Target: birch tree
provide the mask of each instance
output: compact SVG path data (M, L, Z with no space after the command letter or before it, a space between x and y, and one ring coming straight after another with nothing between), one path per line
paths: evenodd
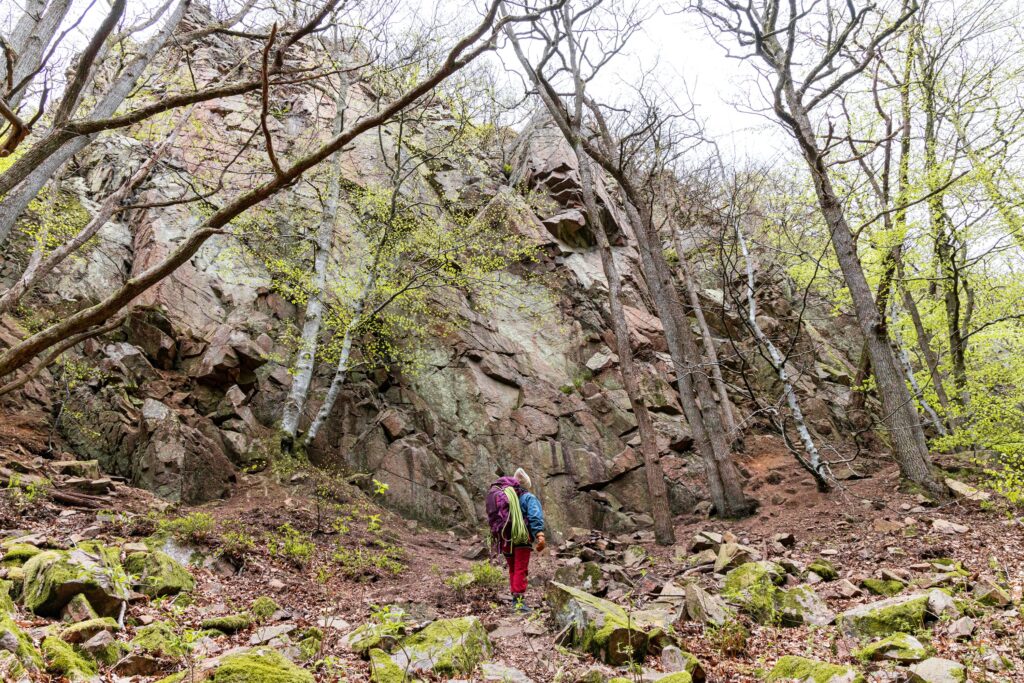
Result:
M811 115L819 116L845 87L869 68L880 49L908 22L918 7L908 3L897 4L891 17L871 6L858 7L854 4L825 3L803 12L780 0L764 0L743 8L726 1L696 2L696 8L706 19L710 28L739 46L744 57L762 66L761 74L770 87L772 109L781 124L790 132L807 166L817 198L862 333L866 341L882 404L882 421L887 430L894 456L903 476L941 499L948 495L945 488L932 472L925 434L858 255L856 237L846 217L843 201L835 189L826 157L827 142L823 142ZM825 26L819 33L812 27Z

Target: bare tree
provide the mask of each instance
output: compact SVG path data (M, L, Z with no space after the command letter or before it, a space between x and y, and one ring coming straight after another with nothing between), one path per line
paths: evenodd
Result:
M269 179L221 206L160 262L133 277L101 301L46 327L0 353L0 378L23 367L40 354L72 336L84 333L95 326L102 325L141 294L165 278L190 259L211 236L229 232L229 224L247 210L284 189L360 135L385 123L397 114L430 93L445 80L481 55L493 49L496 36L508 22L527 21L539 15L533 13L496 19L499 1L493 0L488 5L479 23L459 38L445 51L434 67L388 102L381 103L380 108L357 120L328 141L286 167Z
M804 10L781 0L766 0L739 5L728 0L698 1L695 6L716 32L728 35L746 51L743 57L758 60L771 89L773 112L794 138L810 172L816 195L868 350L882 402L882 421L888 430L894 457L903 475L935 496L945 498L948 492L931 470L927 443L921 423L857 253L856 237L848 222L842 200L834 187L826 157L828 143L822 141L811 118L875 61L878 50L910 20L918 6L905 2L898 4L895 17L890 21L873 6L856 7L854 3L820 3Z

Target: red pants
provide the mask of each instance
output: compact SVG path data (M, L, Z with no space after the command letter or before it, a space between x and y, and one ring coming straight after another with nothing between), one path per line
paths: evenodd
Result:
M509 573L509 578L511 593L516 596L525 594L527 587L528 570L531 552L531 547L527 546L513 548L511 554L506 554L505 558L507 562Z

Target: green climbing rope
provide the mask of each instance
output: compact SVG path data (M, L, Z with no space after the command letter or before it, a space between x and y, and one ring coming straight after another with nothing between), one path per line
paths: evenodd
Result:
M521 546L530 544L530 538L520 504L518 496L514 488L510 487L505 487L503 491L507 498L509 503L509 517L506 526L511 524L511 533L510 537L513 546Z

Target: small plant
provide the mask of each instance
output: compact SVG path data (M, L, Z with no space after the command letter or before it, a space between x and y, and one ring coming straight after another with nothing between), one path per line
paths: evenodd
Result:
M185 516L167 520L161 520L157 525L157 531L169 534L180 542L207 543L212 539L215 522L214 518L206 513L196 512Z
M47 494L50 482L45 479L39 482L32 482L22 485L20 476L17 474L13 474L8 481L7 490L7 494L12 504L18 512L23 512Z
M505 573L499 568L485 560L475 563L472 567L471 572L474 578L474 584L489 587L500 587L504 585L506 581Z
M238 563L244 561L246 555L256 549L256 541L254 537L240 528L227 531L222 534L221 541L220 554L233 562Z
M378 533L382 530L381 515L379 514L372 514L366 516L367 522L367 531L373 533Z
M710 626L706 629L705 634L709 643L723 654L729 656L737 655L745 651L749 634L748 630L737 620L729 620L718 626Z
M249 612L257 623L262 623L266 621L276 612L280 609L279 605L271 598L267 596L259 596L251 603Z
M374 486L374 495L381 496L385 495L388 491L390 487L387 483L384 483L376 479L373 479L372 482Z
M315 550L315 544L303 533L286 523L278 528L276 533L272 534L268 542L268 551L272 557L280 556L299 568L303 568L309 564Z

